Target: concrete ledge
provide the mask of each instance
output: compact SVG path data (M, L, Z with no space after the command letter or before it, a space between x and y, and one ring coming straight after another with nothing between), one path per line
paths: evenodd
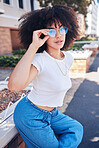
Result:
M73 50L75 51L71 50L69 52L71 53L75 60L76 59L86 59L91 56L92 52L93 51L87 50L83 51L85 50Z
M98 52L98 49L99 45L98 44L94 44L90 43L92 44L86 44L82 47L84 50L88 50L92 51L92 55L91 53L92 56L96 56Z
M0 118L0 148L2 148L8 144L18 132L13 121L13 113L15 108L17 104L20 100L17 101L17 102L10 106L7 114L5 119L2 119ZM4 110L1 114L0 112L0 117L5 118L4 117L6 110Z

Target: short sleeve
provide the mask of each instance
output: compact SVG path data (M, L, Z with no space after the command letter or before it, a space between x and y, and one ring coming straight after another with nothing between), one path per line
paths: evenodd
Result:
M41 70L42 71L43 64L41 56L41 53L36 53L34 57L32 62L33 66L35 66L40 74Z
M70 68L72 65L74 61L74 57L72 55L68 50L66 53L67 65L69 69L70 69Z

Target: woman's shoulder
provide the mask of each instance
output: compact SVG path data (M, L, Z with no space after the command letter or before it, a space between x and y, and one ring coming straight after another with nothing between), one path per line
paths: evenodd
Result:
M42 54L44 53L36 53L34 57L34 60L41 61L42 61L44 55Z
M48 59L50 59L45 50L44 51L40 53L36 53L35 56L36 59L41 60L42 60L42 61L44 64L46 60L47 63Z
M35 57L41 57L42 55L42 53L37 53L36 52Z
M36 52L35 57L41 58L44 57L45 53L44 55L44 50L43 52L37 53Z
M43 62L43 65L45 60L45 56L44 52L40 52L42 53L36 53L33 59L35 61L37 61L41 63L42 64Z
M68 59L74 59L72 53L71 55L70 51L64 51L65 54Z
M40 73L44 66L44 62L42 57L43 55L43 53L36 53L33 59L32 64L38 69L39 73Z
M73 63L74 59L74 58L72 54L71 55L70 51L64 51L64 53L66 57L67 64L68 64L70 68Z

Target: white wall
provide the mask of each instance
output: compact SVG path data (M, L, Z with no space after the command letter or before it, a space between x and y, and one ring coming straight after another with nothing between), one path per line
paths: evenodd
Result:
M88 29L86 30L86 34L96 34L97 36L97 32L98 20L98 16L97 18L98 12L98 7L96 4L95 5L93 1L92 3L88 8L88 12L87 16L86 21L88 25Z
M20 17L22 15L27 12L31 11L30 0L23 0L23 5L24 9L19 8L19 5L18 0L10 0L11 5L9 5L4 3L3 4L3 0L1 0L2 2L2 4L0 1L0 8L3 8L4 14L0 14L0 26L5 27L18 28L19 23L18 20ZM34 9L40 9L41 7L39 6L39 2L36 0L34 0Z
M34 0L34 10L38 9L42 9L41 8L38 1L36 0Z
M98 19L97 24L97 36L99 36L99 4L98 6L98 10L97 21Z

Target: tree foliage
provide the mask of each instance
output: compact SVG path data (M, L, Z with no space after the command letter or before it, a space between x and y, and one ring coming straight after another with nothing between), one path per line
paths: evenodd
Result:
M95 0L38 0L40 4L41 7L45 7L50 5L54 6L52 5L59 4L64 4L68 6L73 8L73 10L84 15L85 17L87 13L87 8L92 2L93 1Z

